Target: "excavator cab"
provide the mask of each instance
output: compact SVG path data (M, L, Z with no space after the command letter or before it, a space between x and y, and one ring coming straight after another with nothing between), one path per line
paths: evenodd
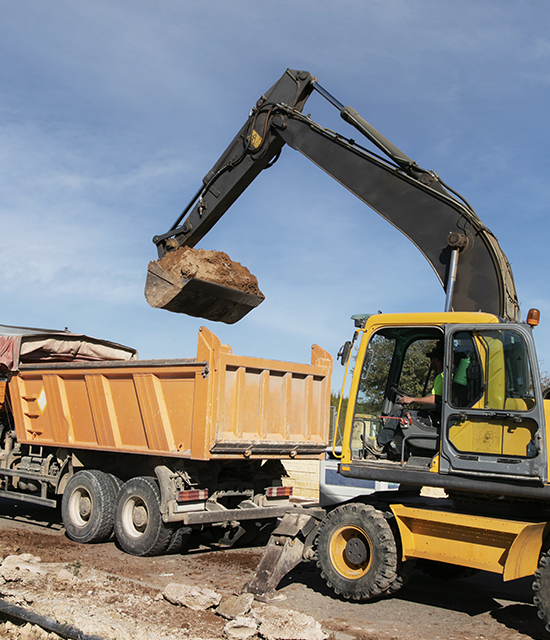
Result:
M407 482L446 487L469 488L491 492L502 491L502 483L548 483L545 419L542 391L538 383L537 364L531 328L527 324L504 322L489 314L471 313L375 315L369 318L363 330L352 380L342 444L342 469L351 464L350 477ZM400 407L397 399L403 395L422 398L432 391L433 377L427 355L435 342L444 346L443 379L441 405L427 411L422 407ZM374 438L387 424L387 420L402 420L395 432L395 456L373 460L364 444L368 437ZM436 474L442 476L440 481L434 480Z
M463 394L457 394L455 380L447 389L447 400L443 409L443 418L446 428L442 446L443 468L465 473L475 469L477 474L487 473L496 476L545 477L544 415L540 390L534 383L535 358L530 331L523 325L503 325L496 326L447 326L447 338L455 356L463 356L457 367L463 370ZM460 364L468 361L467 369Z

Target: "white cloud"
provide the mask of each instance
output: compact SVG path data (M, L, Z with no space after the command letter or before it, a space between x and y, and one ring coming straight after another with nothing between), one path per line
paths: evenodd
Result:
M165 0L76 3L65 0L39 3L23 0L3 6L0 28L0 83L0 218L3 239L0 293L11 299L3 323L60 326L68 322L72 328L135 344L146 356L193 355L199 321L148 309L142 292L147 262L156 256L150 237L167 230L241 125L254 101L289 68L308 68L330 92L360 113L421 165L435 170L472 203L514 263L525 298L537 298L542 308L550 264L546 244L546 117L548 98L547 3L503 3L499 1L443 3L432 0L357 3L352 1L209 2ZM204 247L222 249L257 273L269 299L239 325L214 327L238 352L290 359L316 341L335 350L351 331L351 312L437 310L444 304L441 288L419 252L401 235L315 167L288 148L274 168L262 174L204 240ZM324 125L358 137L318 95L305 107ZM550 343L543 325L537 331L543 345Z

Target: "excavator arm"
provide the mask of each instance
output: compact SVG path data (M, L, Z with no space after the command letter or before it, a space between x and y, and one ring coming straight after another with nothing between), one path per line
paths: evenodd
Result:
M344 106L319 85L309 72L287 70L281 79L258 100L247 121L216 164L203 180L202 186L168 232L154 238L160 259L178 247L194 247L263 169L272 165L285 144L303 154L408 237L427 259L446 292L445 310L489 312L512 320L519 320L519 310L511 268L495 237L483 224L471 207L453 191L433 172L422 169L378 132L353 109ZM248 294L239 294L229 287L199 280L165 278L156 261L149 268L145 294L151 304L151 293L160 287L170 291L162 296L162 307L174 311L229 323L237 321L264 299ZM355 142L324 128L302 113L303 106L313 90L318 91L340 111L341 117L355 128L384 153L383 158Z
M249 118L214 166L203 179L203 184L167 233L154 237L153 241L157 246L160 259L165 253L181 246L195 246L258 175L261 171L272 164L278 157L285 143L272 126L273 115L277 112L280 104L284 104L300 112L312 91L314 79L308 72L287 70L281 79L259 99L250 112Z

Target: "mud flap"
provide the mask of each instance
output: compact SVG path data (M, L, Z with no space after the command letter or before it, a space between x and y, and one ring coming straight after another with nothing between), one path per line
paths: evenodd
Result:
M256 600L267 602L283 599L285 596L277 594L275 590L282 579L288 573L303 560L310 560L313 556L312 545L320 523L326 512L321 509L310 510L301 508L298 513L292 512L285 515L279 525L274 531L251 580L245 586L243 591L254 594ZM300 540L298 536L303 537L304 541Z
M145 297L150 306L167 310L176 313L182 313L195 317L232 324L240 320L250 311L263 301L265 297L241 291L237 289L195 278L188 279L182 278L177 279L163 269L155 260L149 264L145 289Z

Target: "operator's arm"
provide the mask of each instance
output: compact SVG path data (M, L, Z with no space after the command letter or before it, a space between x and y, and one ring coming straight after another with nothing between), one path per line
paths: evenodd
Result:
M443 375L440 371L434 380L432 392L431 394L423 397L415 397L403 396L398 399L398 403L405 405L415 403L425 407L429 407L434 408L441 403L443 387Z
M414 403L427 407L427 406L434 407L436 406L436 396L432 394L424 397L414 397L404 396L399 398L398 401L401 404L406 405Z

